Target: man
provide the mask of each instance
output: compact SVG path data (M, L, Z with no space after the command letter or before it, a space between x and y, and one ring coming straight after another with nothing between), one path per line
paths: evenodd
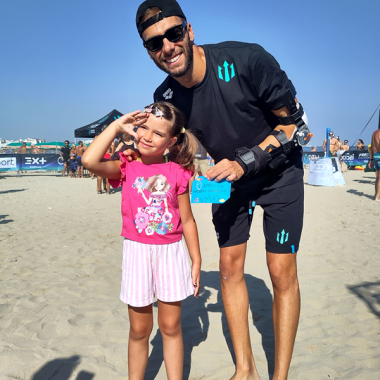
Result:
M335 138L334 133L332 130L330 133L330 145L329 149L330 153L330 156L335 156L337 151L341 150L340 149L340 143L336 137ZM322 149L326 152L327 139L324 139L322 147Z
M39 154L40 152L40 151L37 146L36 146L32 144L31 146L32 150L32 152L30 153L35 154Z
M341 145L341 150L348 151L350 148L348 144L348 140L344 140L344 142L342 146Z
M380 201L380 129L379 129L373 133L371 141L371 146L369 150L370 155L370 159L369 166L370 169L375 168L376 172L375 187L375 201Z
M87 147L83 144L83 141L79 141L79 145L76 148L76 153L77 157L76 158L77 162L78 178L84 178L84 168L81 159L82 156Z
M23 142L21 147L15 152L21 154L26 154L27 152L27 146L26 142ZM20 173L26 173L26 171L20 171Z
M23 142L21 147L15 152L21 154L26 154L27 152L27 146L26 142Z
M69 170L70 164L69 166L70 154L70 150L69 141L67 140L65 140L65 146L61 147L60 153L60 157L62 157L63 161L63 169L62 174L63 178L65 175L65 171L67 171L67 176L69 176Z
M296 104L291 89L292 85L274 58L259 45L234 42L200 46L194 45L194 32L177 2L173 0L148 0L141 4L136 15L137 28L150 57L160 69L167 73L169 77L155 90L154 101L166 100L177 106L185 115L190 129L196 134L207 151L217 162L206 174L209 179L218 181L224 178L233 182L231 196L224 204L213 205L213 219L220 248L220 269L222 297L236 357L236 369L233 379L259 379L251 348L248 323L248 294L244 276L244 263L251 219L255 203L264 208L264 226L267 261L274 291L273 314L275 338L275 368L273 380L287 379L299 317L300 299L297 275L296 257L302 228L303 212L303 178L302 151L299 147L289 151L287 157L282 154L275 169L267 168L269 153L281 144L278 139L281 134L286 142L293 137L295 124L281 125L277 117L287 117L290 113L283 100L287 99L292 106Z

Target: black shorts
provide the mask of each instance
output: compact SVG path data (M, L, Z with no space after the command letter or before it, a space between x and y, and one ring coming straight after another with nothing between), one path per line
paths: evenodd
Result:
M63 163L67 165L69 165L70 157L62 157L63 159Z
M263 226L266 243L266 251L273 253L294 253L298 251L303 223L304 201L304 185L302 180L295 183L282 187L256 193L250 191L246 188L241 188L233 187L230 198L224 204L212 204L213 221L217 236L219 247L228 247L238 245L246 242L250 237L249 233L253 216L255 205L260 205L263 209L264 213L263 218Z
M82 167L83 165L81 159L81 157L77 157L76 159L78 168L79 167Z

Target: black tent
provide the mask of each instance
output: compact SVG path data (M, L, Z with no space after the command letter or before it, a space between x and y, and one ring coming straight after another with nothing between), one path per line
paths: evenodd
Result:
M75 138L92 138L101 133L104 126L108 126L110 124L118 118L123 115L123 114L115 109L102 118L85 126L82 127L75 130Z

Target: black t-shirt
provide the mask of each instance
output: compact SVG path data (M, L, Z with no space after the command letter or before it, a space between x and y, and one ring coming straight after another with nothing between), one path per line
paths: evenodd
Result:
M68 147L64 147L66 146L62 147L61 146L62 158L63 156L64 160L66 160L70 158L70 149L72 148Z
M271 111L283 107L281 99L289 87L289 81L287 76L274 58L259 45L237 42L225 42L218 44L201 46L205 52L206 64L206 73L202 82L191 88L186 88L180 85L176 80L169 76L165 80L156 90L154 94L154 101L168 101L178 107L185 115L187 122L186 128L191 129L214 160L218 162L225 158L235 161L235 149L243 147L251 148L262 142L279 123L277 118ZM241 185L249 183L257 189L269 189L283 186L301 180L303 176L302 157L302 148L294 150L289 156L286 163L277 170L267 169L258 175L245 177L238 181Z

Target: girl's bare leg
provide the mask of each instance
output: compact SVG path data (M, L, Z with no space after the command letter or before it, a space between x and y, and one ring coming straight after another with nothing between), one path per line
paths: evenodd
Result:
M149 339L153 325L152 304L145 307L134 307L129 305L128 308L130 324L129 342L128 349L128 371L130 380L143 380L148 360L149 346Z
M183 359L184 355L183 346L183 342L181 326L181 301L177 302L166 302L158 301L158 322L163 341L163 349L164 359L168 380L182 380L183 368Z

